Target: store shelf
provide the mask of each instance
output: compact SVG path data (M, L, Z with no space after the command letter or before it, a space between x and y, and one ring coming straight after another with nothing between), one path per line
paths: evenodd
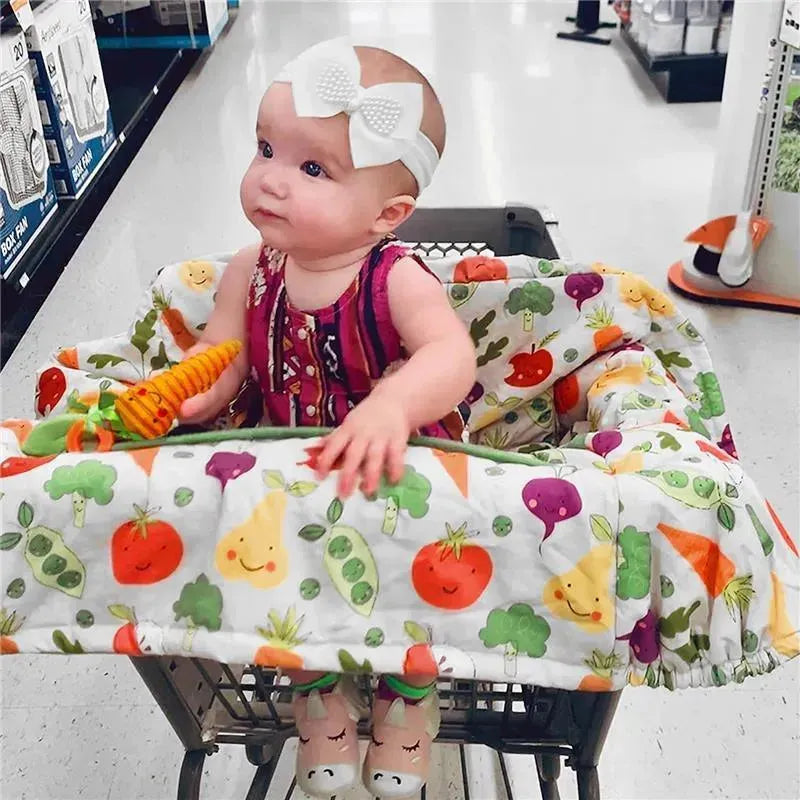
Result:
M118 139L118 144L81 196L73 201L60 199L56 213L14 269L1 284L2 326L0 366L5 364L94 221L173 95L200 55L200 51L132 50L100 51L114 126Z
M699 55L690 55L650 56L636 41L631 34L628 25L622 25L620 30L621 36L667 102L712 102L721 100L727 59L727 54L712 53Z

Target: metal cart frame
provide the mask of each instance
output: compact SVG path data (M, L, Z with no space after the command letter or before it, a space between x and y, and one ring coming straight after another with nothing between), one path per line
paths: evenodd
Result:
M534 755L543 800L559 800L557 781L563 761L576 772L579 800L600 800L598 772L599 759L621 692L590 693L516 684L492 684L443 678L437 681L443 720L437 742L459 744L465 800L470 800L464 744L482 744L497 750L507 798L514 798L502 753ZM133 664L165 714L186 750L179 778L177 800L198 800L205 758L224 744L245 745L247 759L257 768L245 800L264 800L286 740L296 735L290 691L275 670L253 666L233 666L191 657L132 657ZM398 232L403 241L416 242L419 252L431 256L453 253L473 254L488 250L498 255L521 253L552 259L568 257L556 221L546 209L511 204L504 208L420 209ZM363 690L372 701L373 678L360 675ZM368 722L360 722L360 735L369 736ZM285 800L295 790L293 781Z

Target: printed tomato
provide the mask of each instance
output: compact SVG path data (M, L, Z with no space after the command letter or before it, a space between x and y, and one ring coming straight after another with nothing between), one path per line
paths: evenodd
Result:
M427 643L418 643L411 646L406 652L403 663L403 675L425 675L434 676L438 675L438 666L432 651L431 645Z
M142 657L143 653L137 640L136 626L130 622L117 630L114 637L112 646L115 653Z
M452 610L462 610L476 602L491 581L493 566L489 553L482 547L467 540L466 523L454 531L447 525L447 538L426 545L419 550L412 564L412 582L417 593L424 602L441 609Z
M114 577L120 584L151 584L165 579L175 571L181 562L183 554L183 543L175 528L167 522L155 519L146 511L134 505L137 517L121 525L114 533L111 542L111 558Z

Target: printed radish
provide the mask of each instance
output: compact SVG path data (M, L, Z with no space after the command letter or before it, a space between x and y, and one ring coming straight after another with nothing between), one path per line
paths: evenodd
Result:
M592 435L589 445L592 451L602 458L604 458L621 444L623 440L622 434L618 431L614 430L600 431Z
M206 475L219 479L223 492L228 481L233 480L252 469L256 462L255 456L246 452L239 453L231 452L218 452L213 454L205 468Z
M466 402L469 404L473 404L482 398L484 394L484 387L479 383L475 383L466 398Z
M578 515L582 509L582 503L579 493L573 484L561 478L538 478L528 482L523 489L522 498L526 508L546 525L542 543L553 533L555 524L561 522Z
M643 664L649 664L655 662L660 657L660 650L658 632L658 621L653 611L648 609L647 614L637 621L631 632L625 635L616 637L620 641L627 641L636 659Z
M580 312L583 302L596 296L603 289L604 281L601 275L593 273L581 273L569 275L566 279L564 285L564 289L567 295L577 301L577 308Z

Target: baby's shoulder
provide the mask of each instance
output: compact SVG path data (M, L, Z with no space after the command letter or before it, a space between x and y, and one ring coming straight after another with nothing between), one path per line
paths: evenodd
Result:
M398 286L405 286L409 284L420 285L440 284L439 279L426 263L422 260L420 256L411 249L408 249L394 260L388 273L387 280L389 291Z

